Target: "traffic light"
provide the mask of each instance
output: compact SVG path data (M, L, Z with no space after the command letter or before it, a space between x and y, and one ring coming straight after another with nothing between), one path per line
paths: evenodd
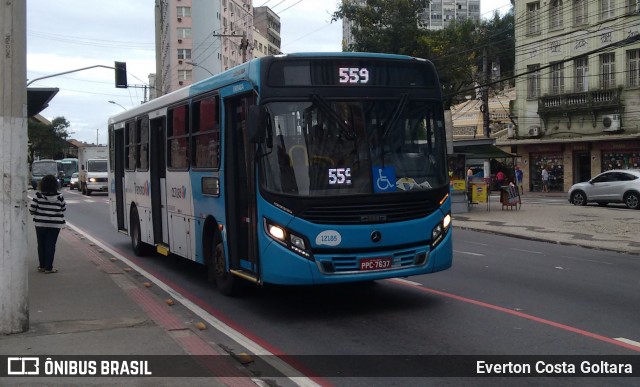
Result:
M118 88L127 88L127 79L126 62L117 62L116 60L115 65L115 87Z

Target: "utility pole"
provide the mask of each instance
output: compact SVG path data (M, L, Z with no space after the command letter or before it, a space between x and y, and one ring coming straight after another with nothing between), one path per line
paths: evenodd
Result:
M490 137L490 127L489 129L490 122L488 96L489 98L489 71L487 51L486 48L483 51L483 81L484 85L482 88L482 104L481 110L483 117L483 135L486 139Z
M23 332L29 329L28 287L27 256L29 250L27 240L27 150L27 89L25 85L26 73L26 2L19 0L7 0L0 2L0 28L2 35L3 52L0 56L0 139L0 164L2 169L0 199L0 334L10 334Z

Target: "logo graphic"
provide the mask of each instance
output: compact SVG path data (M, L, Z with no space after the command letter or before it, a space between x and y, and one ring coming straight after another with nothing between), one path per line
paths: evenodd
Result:
M184 186L180 187L177 187L171 188L171 196L175 198L183 199L186 198L187 188Z
M145 181L143 186L136 185L134 184L136 196L137 195L149 196L149 185L148 181Z
M8 375L39 375L39 357L8 357L7 372Z
M341 235L338 231L332 230L325 230L318 234L315 241L317 245L338 246L341 242Z
M374 186L374 192L391 192L396 190L396 186L395 183L396 179L394 167L377 167L373 166L373 178L375 179Z

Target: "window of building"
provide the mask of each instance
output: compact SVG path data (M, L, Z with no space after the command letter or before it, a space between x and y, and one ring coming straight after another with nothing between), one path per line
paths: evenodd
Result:
M533 99L537 98L540 94L540 73L539 69L540 67L539 63L534 65L527 65L527 98Z
M191 49L178 49L178 59L182 59L180 60L187 59L191 59Z
M192 70L178 70L178 79L179 81L190 80L192 79Z
M551 65L550 70L550 89L552 94L560 94L564 92L564 65L561 61L561 63L556 63Z
M580 25L588 23L588 0L573 0L573 19L574 25Z
M540 2L527 3L527 34L535 34L540 32Z
M608 53L600 55L600 88L606 89L615 87L615 53Z
M575 78L575 91L578 92L588 91L588 57L582 57L574 60Z
M627 51L627 87L640 87L640 49L636 49Z
M180 169L185 170L189 168L189 143L188 139L189 133L189 111L188 104L168 109L167 145L167 166L172 169Z
M192 161L193 168L219 168L220 146L219 96L211 96L199 101L193 103L193 108L192 139L193 149L195 149Z
M551 29L561 28L563 24L563 9L562 11L563 4L562 0L552 0L550 4L549 21L549 25Z
M191 7L179 6L176 8L177 12L177 16L180 17L191 17Z
M615 0L598 0L599 12L600 21L601 20L608 19L614 17L615 15Z
M626 0L626 13L640 13L640 2L637 0Z
M178 27L176 30L177 32L177 36L179 39L190 38L191 36L191 28Z

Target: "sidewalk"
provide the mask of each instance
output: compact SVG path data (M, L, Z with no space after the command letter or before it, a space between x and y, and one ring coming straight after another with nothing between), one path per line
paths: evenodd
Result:
M522 198L521 210L503 210L498 196L492 195L490 201L490 208L488 212L486 204L477 204L467 213L453 214L453 227L515 236L527 239L546 241L561 244L584 246L590 248L608 250L640 255L640 212L628 209L623 205L612 204L606 207L600 207L596 205L574 206L568 202L566 193L526 193ZM545 203L545 199L553 199L552 203Z
M30 217L27 225L29 252L28 273L30 330L24 333L0 336L0 355L13 356L33 356L94 355L132 355L143 360L146 355L227 355L225 351L207 339L195 326L196 321L179 305L169 306L159 289L145 286L146 280L69 228L61 230L57 245L54 267L59 269L59 273L47 274L36 271L38 264L34 223ZM158 385L257 386L249 377L225 377L232 374L237 375L238 364L231 357L223 356L224 362L236 371L218 373L224 377L181 378L161 377L98 377L21 377L0 378L0 384L7 385L141 385ZM206 375L216 375L215 370L208 369ZM41 360L40 370L45 369ZM216 366L220 367L220 361L216 360Z

